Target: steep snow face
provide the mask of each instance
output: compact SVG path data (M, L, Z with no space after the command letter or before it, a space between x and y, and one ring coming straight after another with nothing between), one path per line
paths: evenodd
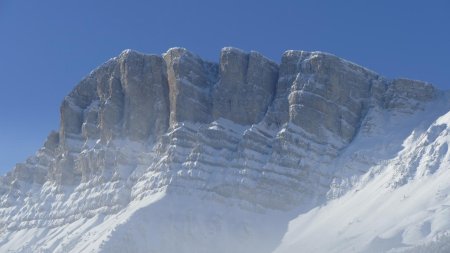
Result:
M300 249L306 252L446 252L450 249L448 245L450 232L450 154L447 149L450 142L450 112L432 121L445 108L434 102L422 113L418 113L406 120L403 115L394 117L387 122L375 121L382 123L381 136L373 128L368 133L361 132L347 152L351 150L352 155L343 154L339 164L355 168L370 168L360 176L353 175L350 179L340 178L342 182L353 183L343 195L337 195L337 188L332 188L331 192L334 199L299 216L290 222L288 231L281 245L275 252L296 252ZM378 119L393 114L380 113ZM404 137L407 132L411 133L408 137Z
M435 120L450 109L447 96L426 83L404 79L388 80L369 70L331 55L319 52L287 51L278 65L256 52L247 53L234 48L223 48L219 63L207 62L183 48L173 48L162 56L146 55L128 49L89 74L64 100L61 107L61 126L58 132L52 132L43 147L24 163L18 165L5 177L0 178L0 251L46 252L258 252L341 249L358 251L381 250L419 245L436 248L442 244L426 244L440 237L445 238L446 223L438 220L425 226L430 235L419 237L413 229L404 236L399 231L427 221L432 216L413 216L446 202L447 198L430 202L432 189L415 201L408 197L401 200L417 211L401 212L402 206L396 207L395 196L408 196L422 185L432 188L441 183L441 191L446 192L444 170L447 158L445 117ZM344 227L337 229L345 219L363 219L370 225L375 224L372 232ZM363 206L377 210L376 214L386 213L387 222L370 223L374 216ZM331 238L328 244L313 244L322 233ZM400 226L395 221L403 214L415 217ZM327 218L335 215L338 222L334 224ZM393 240L388 232L396 227ZM359 216L352 215L354 207L358 212ZM376 201L387 200L388 206Z

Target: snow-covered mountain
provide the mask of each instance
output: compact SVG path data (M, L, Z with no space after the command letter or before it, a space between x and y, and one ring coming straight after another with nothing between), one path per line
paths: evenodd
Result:
M450 156L448 149L450 138L450 96L427 83L404 79L389 80L374 72L332 55L320 52L285 51L280 65L255 52L248 53L234 48L223 48L219 63L207 62L183 48L173 48L161 56L144 54L128 50L91 72L64 100L61 106L61 125L58 132L51 132L41 150L0 179L0 252L89 252L226 253L368 252L450 252Z

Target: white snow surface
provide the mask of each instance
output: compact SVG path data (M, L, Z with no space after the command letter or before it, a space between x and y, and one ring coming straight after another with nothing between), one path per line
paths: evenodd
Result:
M308 154L300 146L289 146L290 155L306 155L308 159L303 165L314 169L300 175L294 170L284 166L258 143L262 139L275 139L291 135L300 136L307 142L309 137L299 129L288 124L279 129L273 129L263 125L241 126L227 120L220 119L208 125L181 123L164 136L171 141L150 147L124 140L117 140L105 147L94 141L78 145L85 147L79 158L79 162L101 164L102 160L96 160L97 155L104 152L115 157L114 170L87 171L79 185L60 186L48 181L43 185L18 180L9 186L0 182L0 252L82 252L229 253L244 252L248 253L349 252L450 252L450 154L447 149L450 142L450 105L448 96L442 94L439 98L412 112L389 110L372 107L368 112L355 139L334 158L332 149L319 143L308 142ZM46 156L38 152L37 157Z
M437 118L446 108L434 102L424 111L406 119L406 115L396 115L389 112L372 112L363 126L369 129L362 130L353 143L341 156L336 163L338 168L347 167L339 172L343 175L347 174L350 178L341 177L342 185L346 187L345 194L337 194L340 189L333 189L329 192L330 200L300 215L289 222L289 227L279 247L273 252L280 253L309 252L450 252L450 154L447 149L450 142L450 111ZM363 170L361 175L348 173L353 169ZM379 124L374 126L373 121Z

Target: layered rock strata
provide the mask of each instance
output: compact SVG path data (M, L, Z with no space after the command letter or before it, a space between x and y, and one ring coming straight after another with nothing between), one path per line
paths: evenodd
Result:
M44 145L33 157L18 165L0 181L0 228L15 229L44 226L57 226L102 213L115 213L134 201L157 192L202 192L206 195L235 200L247 208L258 210L262 208L288 210L300 206L305 208L325 198L335 172L330 168L338 155L349 145L360 130L361 124L370 110L391 110L407 114L421 109L423 104L435 98L438 93L430 84L404 79L388 80L369 70L329 54L319 52L285 51L279 65L256 52L247 53L233 48L225 48L221 51L219 63L208 62L183 48L172 48L162 56L145 54L127 50L90 73L63 101L61 107L61 126L58 132L52 132Z

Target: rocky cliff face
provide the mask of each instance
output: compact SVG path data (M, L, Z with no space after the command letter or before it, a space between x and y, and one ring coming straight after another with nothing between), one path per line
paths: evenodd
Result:
M70 224L82 218L115 214L146 197L162 192L173 194L192 194L227 202L231 201L246 210L283 210L306 209L324 201L339 168L333 166L339 156L349 146L368 120L366 114L375 111L393 112L408 115L424 109L427 103L434 100L440 94L428 83L403 79L388 80L369 70L331 55L319 52L286 51L278 64L255 52L248 53L234 48L225 48L221 51L219 63L211 63L182 48L172 48L162 56L142 54L128 49L90 73L63 101L61 108L61 126L59 132L52 132L44 145L33 157L18 165L0 181L0 233L42 227L56 227ZM57 251L49 246L48 251Z

